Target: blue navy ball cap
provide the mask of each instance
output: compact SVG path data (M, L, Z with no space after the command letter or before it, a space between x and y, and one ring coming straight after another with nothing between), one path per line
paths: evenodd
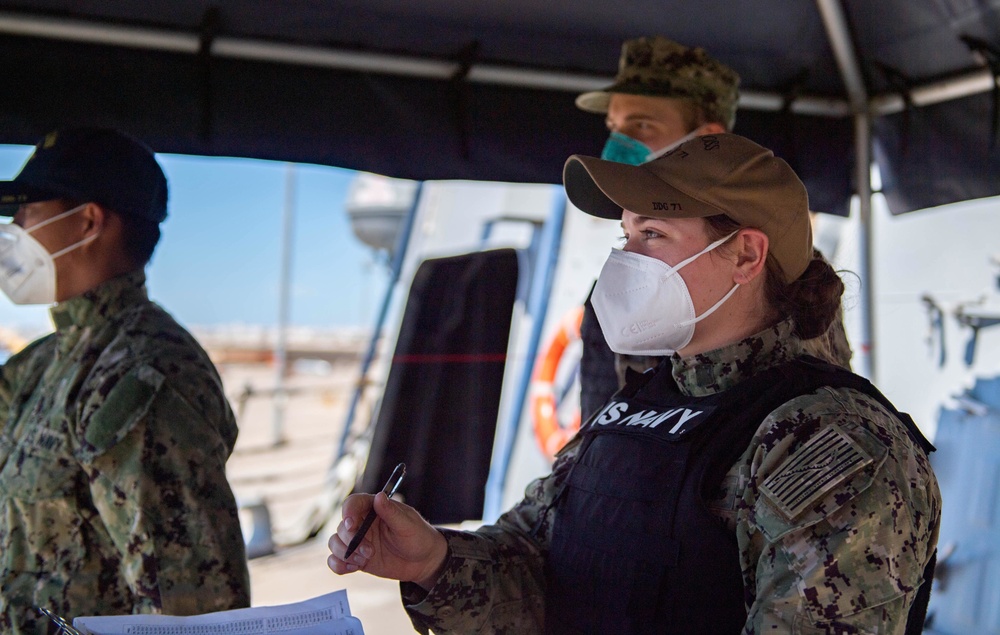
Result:
M20 204L64 198L79 202L95 202L119 214L142 218L159 223L166 218L167 188L166 178L151 149L143 143L121 132L106 128L72 128L49 133L36 146L34 152L13 180L0 182L0 215L13 216Z

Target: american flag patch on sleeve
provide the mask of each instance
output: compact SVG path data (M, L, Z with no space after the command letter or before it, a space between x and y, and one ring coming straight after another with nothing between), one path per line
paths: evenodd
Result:
M815 503L827 493L873 462L873 458L854 440L836 426L831 425L814 437L789 457L781 467L767 478L759 489L788 519L792 520Z

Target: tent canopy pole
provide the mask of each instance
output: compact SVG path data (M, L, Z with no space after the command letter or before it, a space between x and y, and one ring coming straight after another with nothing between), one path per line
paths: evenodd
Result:
M860 305L862 324L862 341L853 348L862 354L862 362L858 371L876 384L876 354L874 342L875 328L874 304L875 300L874 278L872 274L873 244L871 210L871 121L869 100L851 32L840 0L816 0L854 113L855 135L855 168L856 191L859 201L859 245L860 255L858 275L861 279L862 293Z

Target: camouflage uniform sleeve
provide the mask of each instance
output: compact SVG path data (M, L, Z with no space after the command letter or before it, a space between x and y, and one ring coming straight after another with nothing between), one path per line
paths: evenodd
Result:
M235 434L235 423L223 397L206 388L205 394L177 391L166 377L152 366L141 365L116 378L108 379L84 401L80 414L80 458L89 478L92 497L101 522L122 555L122 573L136 597L136 611L189 615L249 606L249 578L236 503L225 475L225 464L232 447L226 440Z
M579 438L573 438L558 455L551 474L528 485L524 499L502 516L495 525L485 526L473 532L442 530L448 542L449 554L443 573L433 588L426 593L416 585L405 583L401 585L404 605L416 629L426 635L431 629L436 635L476 633L491 633L497 635L518 635L544 632L544 561L550 542L554 501L564 482L579 445Z
M0 368L0 411L5 421L9 420L7 413L14 399L14 395L25 385L29 385L37 381L46 367L44 361L39 360L44 356L35 354L46 348L51 348L53 341L53 336L47 336L36 340L28 344L23 350L12 356Z
M910 440L902 424L870 398L851 389L827 389L790 401L772 413L761 427L748 452L750 482L742 498L737 533L750 612L745 634L799 634L900 633L904 630L908 609L921 583L923 571L936 546L941 501L937 483L925 454Z
M10 420L7 414L13 400L14 392L17 382L16 378L18 365L16 359L11 359L0 367L0 412L2 412L4 421Z

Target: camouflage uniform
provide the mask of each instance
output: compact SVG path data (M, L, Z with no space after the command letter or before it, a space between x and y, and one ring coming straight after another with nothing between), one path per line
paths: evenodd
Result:
M0 632L48 633L33 606L47 607L66 617L96 614L159 613L185 615L249 606L249 582L244 545L235 500L225 475L225 463L235 444L237 428L214 367L197 342L162 309L147 299L144 273L139 270L111 280L50 310L57 332L34 342L7 362L0 372L0 402L6 413L0 451Z
M908 436L903 425L872 398L854 390L825 388L785 403L763 421L749 446L722 482L722 496L709 506L737 536L748 617L743 634L902 633L908 610L937 541L941 502L937 483L925 454ZM544 563L551 536L553 495L560 489L579 445L572 440L557 458L552 474L529 485L524 499L494 524L472 532L442 530L449 544L449 556L441 577L428 594L410 583L402 585L404 604L420 632L520 634L542 632L545 585ZM671 358L673 377L684 394L700 396L726 390L758 372L799 355L803 350L788 321L736 344L686 359ZM872 458L872 463L842 475L832 489L813 493L791 517L782 511L784 501L769 487L782 478L795 477L795 464L818 439L840 430L842 442Z
M801 341L802 351L807 354L849 370L851 369L852 350L846 336L846 332L843 323L843 314L842 309L838 309L835 318L825 333L818 337ZM626 370L630 369L640 373L655 367L662 361L664 357L614 354L614 364L619 388L624 385Z

